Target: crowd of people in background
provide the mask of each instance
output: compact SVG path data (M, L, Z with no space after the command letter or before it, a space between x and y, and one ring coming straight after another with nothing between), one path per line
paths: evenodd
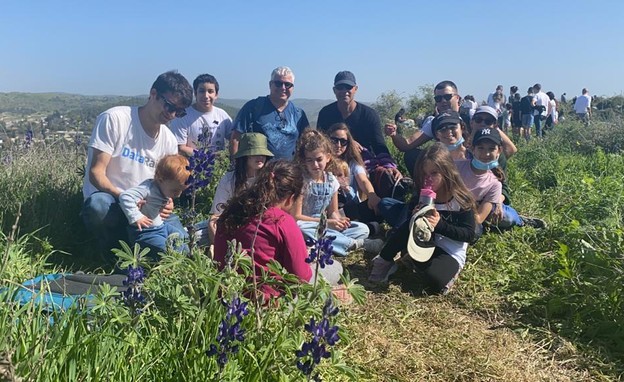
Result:
M289 67L278 67L269 75L269 94L246 102L234 119L216 105L220 85L214 76L202 73L191 84L177 71L162 73L152 85L147 103L139 107L114 107L98 116L89 145L83 192L85 200L81 214L87 228L97 236L99 248L105 255L122 240L148 247L154 262L166 248L170 235L188 241L188 231L174 214L174 201L183 191L190 175L188 161L202 144L215 151L229 151L231 166L217 185L209 221L199 225L206 245L214 244L214 258L223 266L228 240L236 239L250 253L253 247L257 271L267 270L272 259L306 283L322 277L337 289L343 268L339 261L316 276L307 262L307 243L318 239L319 225L326 225L326 235L334 238L328 250L339 258L360 249L371 256L370 282L385 283L399 266L406 266L424 278L431 293L448 293L466 262L467 248L486 232L529 226L543 229L547 224L541 219L523 216L511 206L511 192L505 172L507 162L518 150L513 141L541 138L562 119L560 103L567 103L565 92L558 101L553 91L544 92L538 82L521 95L518 86L511 86L507 96L500 84L481 106L472 95L461 96L456 84L448 80L439 82L433 89L434 111L411 136L400 134L397 127L415 122L407 118L405 109L399 110L393 121L383 121L374 109L356 100L358 86L354 73L342 70L335 75L332 88L336 101L320 109L316 128L311 127L305 112L290 100L295 88L295 75ZM576 116L588 125L591 115L591 97L585 88L572 102ZM404 156L405 174L389 152L384 135ZM412 198L395 192L397 184L413 183ZM279 295L279 290L265 290L266 298ZM174 249L189 251L182 243Z

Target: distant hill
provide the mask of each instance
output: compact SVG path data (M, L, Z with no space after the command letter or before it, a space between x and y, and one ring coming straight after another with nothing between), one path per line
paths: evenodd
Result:
M336 100L328 100L312 99L300 98L298 99L293 99L292 102L296 105L304 110L310 122L311 126L315 127L319 111L321 110L321 108L335 101ZM238 111L248 100L238 99L225 99L219 98L217 104L218 106L223 107L222 105L230 106ZM234 119L236 114L231 114L228 109L228 112Z
M5 121L26 118L33 120L44 119L52 114L64 116L72 120L80 120L85 124L84 129L89 130L96 116L109 108L120 105L137 106L145 104L148 95L126 96L107 95L103 96L94 96L65 93L30 93L14 92L0 93L0 119ZM312 127L316 126L318 114L322 107L335 100L328 100L299 98L292 101L304 110ZM219 98L216 105L222 108L234 119L240 109L249 99L225 99Z

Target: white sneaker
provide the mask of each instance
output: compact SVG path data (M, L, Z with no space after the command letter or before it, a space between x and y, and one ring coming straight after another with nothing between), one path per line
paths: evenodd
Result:
M388 277L395 273L398 268L397 264L393 261L388 261L378 256L373 259L373 266L368 281L378 283L383 283L388 281Z

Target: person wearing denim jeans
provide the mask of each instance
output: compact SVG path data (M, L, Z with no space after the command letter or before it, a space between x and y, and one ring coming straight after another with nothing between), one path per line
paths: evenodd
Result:
M111 108L98 116L89 142L87 162L83 184L84 205L81 212L81 216L87 228L98 240L98 248L104 257L110 257L110 249L118 246L118 240L129 240L125 231L127 223L119 206L118 196L125 190L138 185L147 179L153 178L157 162L166 155L177 154L178 149L176 138L166 125L170 120L186 115L185 109L191 104L193 91L188 81L179 72L171 71L160 75L152 85L147 103L139 107L120 106ZM173 201L161 210L166 217L170 215L173 209Z
M537 82L533 87L534 96L535 100L535 105L536 109L534 113L534 121L536 129L536 134L538 138L542 138L543 134L542 129L542 125L546 118L546 113L550 99L546 93L541 90L541 85Z

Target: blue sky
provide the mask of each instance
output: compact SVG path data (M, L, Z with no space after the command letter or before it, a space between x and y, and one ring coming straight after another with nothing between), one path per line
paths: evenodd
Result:
M373 102L382 92L395 90L404 96L412 95L419 86L450 79L456 82L462 95L471 94L482 100L499 84L504 85L506 94L510 85L518 85L522 93L537 81L558 96L565 91L570 98L587 86L592 94L611 96L623 92L624 44L624 1L493 1L367 1L363 0L266 2L262 1L119 1L71 1L3 0L0 6L0 92L62 92L92 95L145 95L157 75L169 69L177 69L191 81L200 73L215 74L221 85L220 97L246 99L267 93L271 69L281 65L291 66L296 76L294 98L332 99L332 81L336 72L347 69L355 73L360 87L356 99Z

